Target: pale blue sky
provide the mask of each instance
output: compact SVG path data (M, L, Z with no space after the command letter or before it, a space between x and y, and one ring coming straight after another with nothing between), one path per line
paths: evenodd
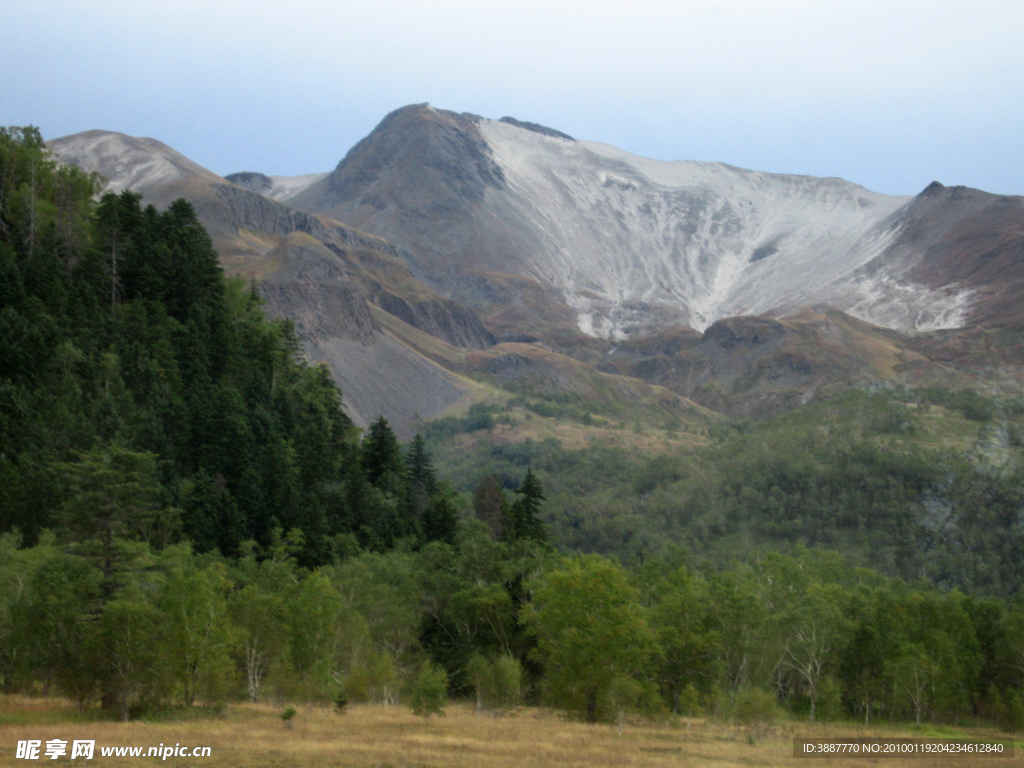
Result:
M1024 3L1019 0L683 0L489 0L320 2L88 0L5 0L0 36L0 125L37 124L48 139L96 127L157 138L221 175L245 169L285 175L328 170L390 110L415 101L496 118L511 115L658 159L717 160L753 169L843 177L882 192L915 194L932 180L1024 195Z

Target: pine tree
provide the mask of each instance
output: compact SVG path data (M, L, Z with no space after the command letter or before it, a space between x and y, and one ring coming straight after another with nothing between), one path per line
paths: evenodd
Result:
M450 488L444 487L430 497L427 502L423 512L422 525L423 536L425 541L440 541L452 544L456 543L458 523L458 513L455 501L455 492Z
M504 536L508 541L525 540L540 542L546 541L546 534L539 516L541 502L546 500L540 480L533 473L529 468L520 488L516 492L520 497L512 504L508 514L509 525L505 527Z
M370 427L362 443L361 458L362 469L367 482L385 492L396 494L404 484L405 468L401 448L398 440L385 417L381 415Z
M426 449L422 435L417 433L409 447L405 460L407 485L406 504L411 514L418 518L422 517L430 499L437 492L437 482L430 456Z

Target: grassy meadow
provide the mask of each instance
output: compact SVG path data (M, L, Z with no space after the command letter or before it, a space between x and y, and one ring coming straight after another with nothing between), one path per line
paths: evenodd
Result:
M97 739L96 755L90 764L99 768L155 758L100 757L99 746L151 746L176 743L213 747L210 758L168 757L165 766L201 764L210 768L350 766L356 768L575 768L681 766L816 766L833 764L834 759L792 758L792 738L897 737L1009 739L1009 735L989 729L922 728L872 726L868 730L853 723L813 724L784 720L770 728L767 735L752 745L741 725L701 719L673 719L662 722L631 722L622 726L584 724L543 709L524 708L504 717L479 716L470 704L451 704L443 717L423 721L403 706L351 705L342 715L327 708L301 708L289 728L280 718L281 709L268 705L231 705L222 715L123 723L81 716L71 704L62 700L0 696L0 765L25 765L14 757L16 742L23 739ZM968 760L901 759L900 768L964 764ZM881 759L844 758L842 768L877 765ZM996 765L1020 765L1024 760L1024 744L1015 743L1016 757Z

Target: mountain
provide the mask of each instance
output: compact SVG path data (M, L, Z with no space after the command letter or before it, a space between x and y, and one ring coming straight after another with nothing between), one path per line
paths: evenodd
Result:
M270 315L292 319L310 360L328 362L354 420L363 427L383 412L405 438L420 421L508 397L507 391L602 403L632 423L648 403L661 410L651 423L685 421L701 407L732 416L759 418L855 387L918 386L1019 391L1024 385L1024 199L934 183L916 197L883 196L842 180L762 173L716 163L655 161L514 118L494 120L416 105L394 111L329 173L276 178L252 171L220 177L157 141L96 130L48 143L57 158L106 175L110 190L132 189L160 208L182 195L193 203L229 274L258 280Z
M568 331L618 341L681 325L703 332L719 319L741 315L791 316L806 307L825 303L883 328L929 331L983 322L1021 322L1023 200L934 184L917 197L881 195L844 180L754 172L719 163L656 161L509 118L498 121L436 109L426 104L397 109L349 152L332 172L285 200L296 208L331 217L383 237L407 251L414 271L436 290L478 310L495 336L503 339L528 327L543 327L551 341Z
M145 202L163 208L179 197L189 199L212 239L227 274L258 280L268 315L291 319L311 361L327 363L344 394L349 415L362 427L383 413L402 436L409 436L417 414L427 419L476 400L473 383L447 370L397 340L374 319L369 305L382 305L399 313L403 320L460 345L484 348L494 341L472 312L436 294L417 280L392 244L331 220L292 209L210 172L159 141L104 131L91 131L50 141L47 146L57 159L104 175L109 191L129 190L142 194Z
M401 437L410 438L420 420L435 418L484 399L500 399L499 387L524 378L536 390L602 398L610 404L649 402L656 405L657 419L676 418L703 423L702 409L671 391L610 372L604 373L552 351L520 345L509 358L508 350L489 351L496 341L472 310L435 292L414 276L407 265L408 255L384 239L364 233L326 217L299 211L252 189L270 190L256 174L231 174L236 184L207 170L159 141L103 131L92 131L47 142L56 159L102 174L110 191L132 190L160 209L181 196L189 200L210 234L227 274L257 280L269 315L292 320L309 360L326 363L343 392L346 410L357 424L364 427L383 413ZM523 377L509 374L509 361L521 362ZM467 363L467 352L488 350Z
M971 324L1024 329L1024 197L995 195L963 186L949 187L934 182L901 211L898 236L886 253L886 259L905 268L908 279L936 290L967 289L969 309L967 317Z
M196 209L229 273L265 278L290 262L282 254L294 241L283 240L293 233L304 233L319 242L344 263L344 269L331 271L333 283L343 282L361 288L367 299L399 313L404 320L451 342L472 347L487 347L494 341L473 313L433 292L411 275L403 256L391 244L324 217L303 213L216 175L158 141L102 131L91 131L48 142L48 147L58 159L101 174L108 180L107 189L117 192L128 189L143 195L144 201L162 208L178 197L186 197ZM365 337L366 327L352 329L357 336Z

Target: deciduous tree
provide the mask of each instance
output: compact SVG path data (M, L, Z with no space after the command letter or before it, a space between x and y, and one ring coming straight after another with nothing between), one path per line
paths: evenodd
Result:
M656 639L635 591L623 570L610 561L596 555L585 555L567 561L539 578L534 591L534 601L527 616L538 638L538 654L544 665L548 695L555 705L578 714L589 722L615 716L610 698L619 677L645 681L658 652Z

